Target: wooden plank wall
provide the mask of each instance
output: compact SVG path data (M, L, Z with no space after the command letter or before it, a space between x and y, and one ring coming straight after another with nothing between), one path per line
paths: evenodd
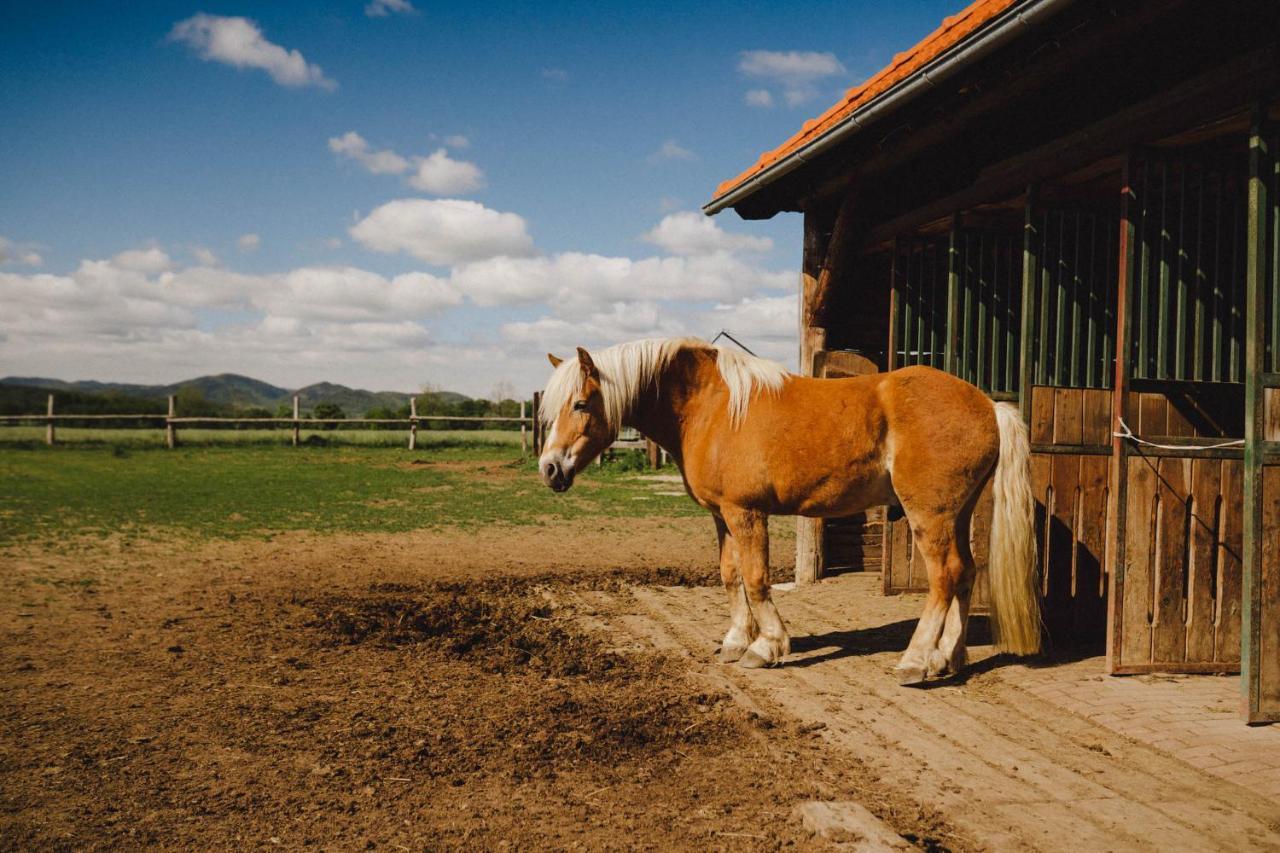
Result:
M1045 625L1051 642L1059 647L1098 644L1106 638L1107 544L1110 455L1106 446L1110 436L1112 393L1109 389L1058 388L1033 385L1031 414L1032 482L1037 504L1037 540Z
M1113 673L1163 671L1231 673L1240 670L1240 649L1243 528L1243 461L1239 449L1167 451L1146 451L1138 445L1125 456L1128 483L1125 504L1125 557L1112 653ZM1185 386L1174 383L1165 390L1134 390L1126 401L1126 421L1133 432L1146 440L1223 439L1240 435L1243 410L1242 387L1212 384Z

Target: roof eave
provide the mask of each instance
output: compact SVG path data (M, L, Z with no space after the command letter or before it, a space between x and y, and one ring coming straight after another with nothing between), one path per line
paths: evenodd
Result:
M702 211L710 217L729 207L734 207L763 188L775 182L889 113L901 107L946 79L1014 40L1042 20L1070 5L1077 0L1027 0L994 18L911 75L857 109L818 137L703 205Z

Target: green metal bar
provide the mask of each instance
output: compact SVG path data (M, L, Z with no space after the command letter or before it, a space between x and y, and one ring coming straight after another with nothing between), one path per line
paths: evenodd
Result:
M1038 277L1038 242L1034 216L1037 203L1037 186L1031 185L1027 190L1024 216L1021 313L1021 339L1019 349L1019 404L1024 420L1030 423L1033 354L1035 321L1035 303L1034 296L1035 284Z
M1225 187L1224 173L1220 170L1215 175L1216 190L1215 194L1213 266L1212 279L1212 294L1210 326L1210 380L1215 381L1223 381L1223 358L1224 316L1226 309L1222 275L1223 271L1222 257L1223 253L1222 236L1223 198Z
M1207 331L1205 302L1206 282L1204 267L1204 203L1205 185L1207 176L1205 168L1200 168L1197 185L1196 208L1194 278L1194 311L1192 320L1193 336L1193 349L1191 357L1193 366L1191 378L1196 381L1202 381L1205 377L1205 336Z
M1169 161L1163 158L1160 167L1160 223L1158 300L1156 308L1156 323L1155 378L1170 378L1168 369L1170 344L1169 337L1170 308L1171 262L1170 258L1172 242L1169 223L1168 182Z
M1105 292L1102 307L1101 335L1102 339L1100 350L1101 370L1100 377L1102 388L1112 388L1115 350L1114 345L1114 332L1116 321L1116 310L1114 304L1117 280L1120 273L1118 247L1116 241L1119 222L1108 217L1104 222L1104 261L1102 270Z
M1021 303L1021 281L1015 265L1016 241L1014 237L1006 237L1002 240L1005 259L1005 272L1001 323L1004 329L1003 356L1001 360L1004 375L1003 390L1007 392L1015 392L1018 386L1018 318L1016 313Z
M1244 518L1243 542L1241 636L1241 680L1246 719L1251 723L1280 718L1280 702L1265 703L1262 690L1263 556L1263 457L1265 392L1261 383L1265 342L1268 216L1270 209L1267 178L1273 170L1267 138L1264 134L1265 108L1260 104L1255 107L1249 146L1249 183L1247 213L1247 232L1245 382Z
M1188 307L1188 291L1187 276L1188 262L1186 246L1186 191L1188 167L1185 161L1179 164L1179 190L1176 245L1177 249L1174 276L1176 301L1174 307L1172 376L1178 379L1188 379L1187 363Z
M1040 297L1039 308L1039 326L1037 330L1037 338L1038 360L1036 366L1036 383L1044 385L1049 383L1050 276L1050 258L1048 234L1050 223L1049 215L1046 211L1042 216L1039 246L1039 293Z
M889 334L886 357L886 370L891 371L900 366L899 352L903 338L901 331L900 320L903 298L903 288L900 280L901 264L901 238L895 238L890 264L890 296L888 326Z
M960 341L959 320L960 288L960 249L959 216L953 218L948 240L947 265L947 289L946 294L943 369L948 373L955 375L958 369L957 349Z
M1097 387L1098 360L1097 353L1097 340L1099 315L1099 288L1104 286L1104 280L1098 274L1097 238L1098 224L1096 214L1090 214L1089 219L1089 247L1088 274L1086 278L1086 293L1087 307L1085 311L1086 319L1083 387L1092 388Z
M980 248L977 267L977 274L979 293L977 308L975 366L976 384L985 390L993 390L988 381L988 355L987 348L989 317L989 306L994 303L994 290L993 283L989 276L987 260L987 236L983 233L980 238Z
M1080 344L1082 327L1081 310L1081 302L1083 298L1083 284L1080 269L1081 215L1078 209L1074 215L1074 235L1072 253L1071 323L1070 328L1071 341L1070 346L1070 387L1080 387L1082 367L1081 361L1082 353Z
M962 319L961 323L962 341L959 347L960 363L960 375L968 381L978 384L977 378L973 373L974 362L973 341L973 320L975 289L978 283L974 268L974 235L967 232L963 234L962 275L961 279L962 293Z
M1231 274L1230 278L1231 298L1229 303L1230 321L1228 344L1229 355L1227 381L1243 381L1244 373L1242 348L1245 322L1243 284L1247 275L1247 269L1242 270L1241 265L1247 263L1244 258L1241 243L1241 212L1239 203L1232 203L1231 208L1232 214L1230 235L1232 244L1231 251ZM1247 199L1244 213L1247 219Z
M1280 238L1280 157L1276 157L1278 140L1274 135L1268 142L1272 158L1271 184L1268 196L1271 206L1269 213L1270 235L1270 270L1269 281L1271 305L1271 318L1266 328L1266 342L1270 357L1266 369L1275 372L1280 371L1280 341L1277 337L1280 332L1280 279Z
M1058 240L1055 248L1057 262L1055 266L1056 276L1056 297L1054 330L1053 385L1062 386L1067 380L1065 347L1068 332L1066 327L1067 319L1067 280L1069 273L1066 261L1066 212L1058 212Z
M1152 375L1149 366L1148 331L1150 327L1150 296L1149 292L1151 251L1149 232L1150 228L1150 165L1145 155L1141 162L1139 185L1137 236L1139 243L1137 298L1138 302L1135 333L1137 352L1133 375L1139 377L1148 377Z

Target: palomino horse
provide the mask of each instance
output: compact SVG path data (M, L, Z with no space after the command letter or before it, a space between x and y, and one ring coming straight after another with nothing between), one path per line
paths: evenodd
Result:
M845 516L875 505L899 504L909 520L915 542L926 562L931 589L923 613L897 669L903 685L958 671L966 664L966 627L976 567L970 549L970 518L983 486L993 477L994 506L989 571L993 633L998 649L1027 655L1039 650L1040 632L1027 430L1016 407L994 403L975 386L941 371L921 366L847 379L815 379L789 374L778 364L692 339L634 341L565 361L549 355L554 371L544 393L540 415L549 429L539 468L545 482L557 492L569 489L576 473L612 444L622 426L634 427L664 448L679 465L688 494L714 516L720 547L721 576L730 601L731 621L719 653L722 660L753 668L779 663L789 652L789 637L769 592L767 518L775 514L827 517Z

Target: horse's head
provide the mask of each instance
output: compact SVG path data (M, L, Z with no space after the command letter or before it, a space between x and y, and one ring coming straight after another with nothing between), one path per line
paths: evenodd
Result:
M545 419L549 426L539 464L541 476L548 486L559 493L565 491L572 485L575 474L611 445L616 437L616 427L610 425L604 405L599 372L587 351L579 346L576 364L563 364L563 360L548 354L549 359L556 372L548 384L543 406L549 398L559 411L546 411Z

